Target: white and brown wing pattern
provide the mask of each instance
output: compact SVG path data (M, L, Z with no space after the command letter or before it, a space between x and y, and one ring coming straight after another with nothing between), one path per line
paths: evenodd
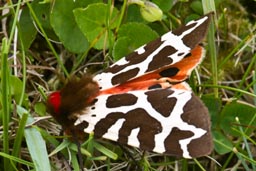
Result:
M134 52L120 60L104 72L93 77L86 75L80 79L70 79L68 83L59 91L54 92L49 95L47 102L47 109L58 122L62 125L64 132L70 135L76 136L75 139L81 139L77 135L81 133L82 139L85 133L94 133L95 137L100 138L104 138L150 151L182 157L189 158L204 156L210 153L213 147L210 127L211 127L209 114L207 109L199 98L194 95L185 81L193 70L203 59L204 50L202 46L198 45L205 36L210 20L211 14L208 14L195 21L192 21L178 29L167 33L156 40L139 48Z
M174 64L180 61L187 56L190 55L191 51L197 47L197 51L204 49L198 45L206 35L208 27L212 13L208 13L210 14L204 16L197 20L191 21L178 29L169 32L163 35L159 38L139 48L130 54L124 57L115 63L102 73L95 76L94 79L100 85L102 89L107 89L126 82L139 77L145 74L159 70L161 68L169 66Z
M188 158L201 157L209 154L212 150L212 140L210 128L210 120L207 108L203 104L200 99L191 92L186 90L174 89L170 88L164 89L159 88L146 91L133 91L121 94L109 95L102 95L97 98L95 104L87 109L85 114L80 116L76 123L77 125L81 124L86 126L84 130L86 133L90 133L94 132L95 137L99 138L101 137L118 142L140 148L144 150L150 151Z
M104 72L97 75L93 78L100 88L99 94L95 99L93 105L86 108L83 115L79 115L75 125L84 128L85 133L94 133L95 137L100 138L104 138L150 151L187 158L201 157L209 154L212 150L213 146L210 128L211 126L209 114L207 109L199 98L192 93L184 81L189 76L191 72L201 61L203 57L204 50L199 44L206 34L210 20L211 14L208 14L197 20L192 21L178 29L167 33L158 39L137 49L137 50L117 62Z

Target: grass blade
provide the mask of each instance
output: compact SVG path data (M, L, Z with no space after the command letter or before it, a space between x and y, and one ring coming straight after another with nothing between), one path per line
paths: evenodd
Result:
M26 128L24 133L28 149L32 158L33 162L35 166L36 171L46 171L51 170L50 164L47 151L45 142L40 133L36 128L37 127L30 127ZM29 116L28 117L27 124L29 124L33 122L33 118L28 114L30 113L25 109L20 106L17 106L17 113L21 116L25 113L27 113Z

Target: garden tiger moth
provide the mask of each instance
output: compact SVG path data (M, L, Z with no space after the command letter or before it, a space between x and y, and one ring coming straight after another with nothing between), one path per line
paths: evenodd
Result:
M210 129L211 125L208 111L201 100L193 94L189 86L185 81L189 76L191 72L202 60L204 56L204 48L199 44L206 35L212 12L197 20L192 21L176 30L169 32L157 39L139 48L130 54L115 63L102 73L94 76L86 75L80 79L72 79L59 91L52 93L47 100L47 105L49 113L62 125L65 132L70 134L70 132L89 133L94 133L95 138L103 138L107 139L146 150L180 157L189 158L199 157L207 155L212 151L213 146L211 133Z

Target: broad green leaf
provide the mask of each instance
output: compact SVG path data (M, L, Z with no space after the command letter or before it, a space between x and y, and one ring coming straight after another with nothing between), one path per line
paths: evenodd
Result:
M135 4L132 4L128 6L126 20L127 24L129 22L142 22L146 23L146 22L142 17L141 15L139 6Z
M115 44L114 45L113 56L115 60L117 60L126 55L127 55L139 47L157 38L158 36L158 34L148 26L144 24L140 23L130 23L123 25L119 30L118 34L118 38Z
M227 153L231 151L232 151L233 147L233 146L230 140L224 135L219 131L213 131L213 135L215 140L214 144L214 148L217 153L222 155Z
M45 116L46 112L46 107L44 103L42 102L37 102L36 104L35 102L34 108L35 112L41 116Z
M75 1L71 0L55 0L51 15L51 24L55 32L58 36L60 40L68 50L74 53L81 53L86 51L89 47L89 43L88 41L79 28L75 21L73 11L76 7Z
M22 44L23 44L25 49L28 49L31 45L35 38L37 34L37 32L36 28L35 28L29 13L28 7L24 7L21 14L19 24L20 24L19 31L20 34L22 39Z
M77 8L82 7L86 7L91 4L103 2L103 0L73 0L75 4L75 5Z
M220 99L215 98L214 95L209 94L207 95L202 96L202 98L201 98L204 103L208 109L211 117L212 127L214 129L216 129L218 127L220 119L220 113L222 104L220 103L222 103Z
M198 0L194 1L193 1L190 6L195 12L199 14L203 14L203 11L202 2Z
M165 12L169 12L171 9L174 3L173 1L175 0L152 0L152 2L153 2L157 5L159 5L157 6Z
M244 131L245 130L248 129L246 133L248 136L255 128L256 124L256 120L252 120L254 116L256 113L256 109L254 106L247 104L235 101L228 104L226 104L221 113L221 121L220 125L223 131L227 134L229 134L235 136L241 136L241 134L234 130L239 130L238 126L242 126ZM236 117L238 117L240 122L239 124L236 120ZM251 125L248 124L252 123L251 124Z
M53 40L58 41L58 38L55 33L50 23L50 18L51 8L50 3L46 3L44 4L38 3L41 1L39 0L34 0L31 4L32 7L36 15L44 30L49 38Z
M22 88L23 84L22 86L22 82L18 77L12 76L10 76L10 82L11 94L17 103L18 101L19 103L20 97L21 99ZM24 98L22 104L23 106L28 107L29 105L29 101L27 93L26 95L25 93Z
M111 17L109 17L109 15L108 11L110 11L108 5L101 3L97 3L93 4L89 4L87 8L83 9L82 8L76 9L74 11L75 18L78 25L81 30L86 37L93 46L94 48L99 49L107 48L108 46L109 41L113 42L114 40L114 36L112 31L108 32L108 29L113 29L116 27L118 19L118 10L115 8L113 8ZM109 20L109 28L107 28L108 24L107 23Z
M117 40L114 45L112 53L114 60L115 61L117 61L123 57L127 55L132 51L135 49L133 48L131 49L129 48L132 43L131 39L127 37L122 37L118 39Z
M185 23L187 23L192 20L194 20L200 18L200 15L194 13L190 15L188 15L185 19Z

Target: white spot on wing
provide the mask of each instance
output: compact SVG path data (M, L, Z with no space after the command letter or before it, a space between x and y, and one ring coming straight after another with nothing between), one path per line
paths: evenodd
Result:
M190 28L190 29L184 31L181 35L181 37L183 37L189 34L193 31L204 22L208 19L208 16L206 16L200 19L195 21L196 20L193 20L187 23L186 26L190 25L195 23L196 25L195 26Z
M119 135L118 133L122 126L125 120L125 119L122 118L122 119L117 120L115 124L114 124L108 129L107 134L106 132L103 136L103 138L109 139L115 141L117 141L119 137L118 135Z
M115 74L103 72L103 73L97 75L92 79L98 83L99 87L102 87L102 90L112 87L114 85L111 83L111 79Z
M143 48L147 45L144 45L135 50L135 53L136 51L139 55L145 53L145 48Z
M200 19L198 20L193 20L189 21L186 25L194 24L195 23L199 23L200 26L204 21L208 19L208 16L205 16Z
M111 78L113 78L116 74L117 76L117 73L113 73L115 74L108 72L105 72L98 74L92 79L95 81L99 84L99 87L102 87L103 90L114 86L113 85L111 82ZM118 61L109 67L112 67L116 65L123 66L121 65L125 65L129 63L129 60L128 62L125 57L122 58Z
M129 60L128 62L124 56L123 58L122 58L112 65L110 67L114 66L115 65L120 65L118 66L122 65L125 65L129 63Z
M136 128L132 130L131 133L128 138L128 143L126 144L136 147L140 147L140 143L138 139L138 134L140 130L140 128Z
M187 102L191 99L191 92L187 91L179 90L175 90L174 93L169 96L169 98L173 98L171 97L177 98L177 100L172 112L171 113L169 116L170 117L160 117L155 119L159 120L162 125L163 130L159 134L155 135L155 148L152 150L160 153L164 153L166 151L164 141L171 132L174 127L178 127L178 128L184 124L185 124L181 118L181 114L183 113L183 108Z
M199 129L192 126L190 126L194 128L190 130L196 130L196 132L192 132L196 134L195 135L189 138L185 139L179 141L181 148L183 151L183 157L186 158L191 158L191 157L188 150L188 144L194 139L200 138L202 136L208 132L202 129Z
M188 91L180 90L175 90L175 92L168 97L173 97L177 98L177 101L169 117L162 118L154 117L158 120L159 120L162 125L163 130L162 131L162 132L156 135L155 136L155 148L152 150L159 153L163 153L166 151L164 141L171 132L174 127L176 127L181 130L188 131L190 131L194 133L194 135L188 138L180 140L179 143L183 152L183 157L186 158L191 158L187 147L190 142L195 139L202 137L206 132L207 131L200 128L196 128L194 125L190 125L182 120L181 116L184 112L183 109L186 104L192 97L192 92Z

